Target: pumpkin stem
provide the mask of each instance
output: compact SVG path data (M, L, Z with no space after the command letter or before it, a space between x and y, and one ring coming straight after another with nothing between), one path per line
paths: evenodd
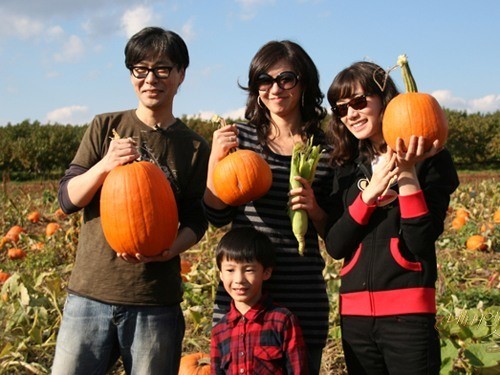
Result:
M222 128L222 127L226 126L226 122L225 119L216 114L214 114L211 119L211 122L215 125L219 124L218 125L218 129ZM236 150L236 148L231 148L229 151L229 153L235 152Z
M220 129L222 127L226 126L226 122L224 118L221 117L216 114L212 116L211 121L214 125L218 125L218 129Z
M200 367L210 365L210 357L203 357L198 360L198 366Z
M411 72L406 54L405 54L398 56L397 64L401 67L402 71L402 75L406 90L406 92L418 92L416 83Z

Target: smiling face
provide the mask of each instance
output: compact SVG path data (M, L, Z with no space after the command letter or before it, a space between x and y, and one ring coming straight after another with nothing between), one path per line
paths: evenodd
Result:
M293 115L300 114L300 105L302 88L299 77L299 80L296 86L288 90L280 88L275 81L270 88L265 91L259 91L259 96L264 105L269 109L271 116L277 116L283 118ZM276 78L279 74L287 71L297 73L293 67L289 63L284 60L281 60L270 68L266 73L273 78Z
M234 301L236 307L240 313L244 314L254 305L259 301L262 295L262 285L264 281L269 279L272 272L272 268L264 268L258 261L248 262L238 262L224 258L221 263L220 270L220 277L223 283L225 289Z
M146 59L134 65L135 66L150 68L161 66L174 66L167 78L157 78L151 70L145 78L137 78L131 73L130 77L133 88L139 100L139 110L147 109L156 112L156 111L171 110L174 97L180 84L181 84L184 78L184 70L179 71L168 59L162 59L157 61Z
M375 144L380 144L383 142L381 117L382 107L382 101L378 95L366 95L366 107L360 109L356 109L349 105L347 108L347 114L341 117L342 122L357 139L370 139ZM355 87L354 94L350 97L341 99L336 102L337 106L348 103L353 99L365 94L363 89L358 83Z

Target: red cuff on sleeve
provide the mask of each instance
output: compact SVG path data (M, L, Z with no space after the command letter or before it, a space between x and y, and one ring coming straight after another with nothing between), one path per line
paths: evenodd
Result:
M401 217L404 218L411 218L421 216L429 212L422 189L412 194L403 196L400 194L398 198L400 203Z
M363 225L368 224L369 219L371 215L377 206L375 205L368 205L363 201L361 197L361 192L353 203L349 207L349 212L351 216L358 224Z

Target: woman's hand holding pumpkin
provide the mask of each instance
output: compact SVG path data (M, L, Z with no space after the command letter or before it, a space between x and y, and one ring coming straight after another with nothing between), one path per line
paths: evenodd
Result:
M414 168L415 164L438 153L442 148L437 138L433 143L431 148L427 151L425 151L425 139L421 136L419 137L412 135L409 142L408 147L405 147L404 140L398 137L396 143L396 152L397 158L396 163L399 167L400 173Z
M397 138L396 145L397 164L399 169L398 178L399 194L404 196L412 194L420 190L420 185L415 168L416 164L436 154L442 150L442 147L437 139L433 143L431 147L428 151L425 151L424 143L425 143L424 137L412 135L407 148L405 146L404 142L401 138Z
M211 159L213 158L213 161L217 162L223 159L229 152L233 148L238 147L238 143L237 132L238 134L237 126L233 124L224 126L218 129L213 133Z

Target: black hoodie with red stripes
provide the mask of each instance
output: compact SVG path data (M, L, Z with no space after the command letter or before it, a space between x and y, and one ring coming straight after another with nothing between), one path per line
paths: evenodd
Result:
M372 173L370 163L358 161L340 167L336 172L332 197L335 204L331 215L325 240L327 252L335 259L344 259L344 265L341 271L340 306L340 315L367 316L373 317L405 314L436 313L435 288L437 269L435 242L443 231L445 219L451 195L459 185L458 177L449 152L445 149L436 155L416 165L421 190L409 196L399 196L397 186L393 186L385 196L380 198L377 205L366 205L361 198L361 191L370 179Z

